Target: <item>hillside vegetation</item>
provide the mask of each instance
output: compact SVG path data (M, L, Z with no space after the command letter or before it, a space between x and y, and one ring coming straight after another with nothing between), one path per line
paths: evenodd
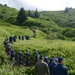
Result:
M17 75L20 73L22 75L27 75L25 74L29 75L33 74L34 66L31 70L31 67L27 67L27 68L23 66L19 67L15 66L13 69L12 66L10 68L8 63L9 61L9 60L6 54L3 46L3 42L6 36L8 36L8 37L12 35L12 36L17 35L17 36L20 35L28 35L30 36L30 40L24 40L26 41L18 40L17 38L17 42L16 42L10 45L12 46L12 47L15 51L16 56L18 56L18 52L21 51L23 52L23 57L25 61L25 51L28 49L31 55L31 60L29 61L33 62L34 60L34 50L36 49L39 53L40 54L47 55L49 59L52 55L53 55L57 56L55 57L62 56L65 58L65 64L68 68L70 75L74 75L75 73L74 74L75 67L73 66L75 66L74 62L75 54L74 50L75 52L75 42L70 41L54 40L49 40L46 38L47 36L46 34L38 30L37 31L37 38L33 38L32 35L33 37L33 33L30 29L17 26L14 26L8 23L5 23L4 21L4 23L1 21L4 25L5 26L1 26L0 24L0 33L1 31L0 36L0 54L1 52L0 57L2 63L1 64L1 75L5 74L4 75L11 74L12 72L12 75L14 74ZM8 74L9 69L10 71ZM6 66L7 70L5 68ZM7 26L5 25L8 24ZM5 73L4 72L5 70Z
M74 19L75 19L74 15L75 17L75 9L70 9L66 12L62 11L45 11L39 12L40 16L39 18L29 17L28 18L23 24L22 26L16 24L16 18L18 14L18 10L17 10L13 8L11 8L7 6L0 6L0 75L33 75L34 71L34 66L26 67L27 66L22 66L10 65L9 57L7 55L5 51L5 49L3 45L4 40L7 35L7 37L17 35L17 36L22 35L20 36L25 35L23 36L27 35L30 36L30 40L23 40L25 41L19 40L17 38L17 42L16 42L12 44L11 45L15 52L16 56L18 56L18 52L21 51L23 52L23 58L25 62L25 53L27 49L28 49L31 55L31 63L33 63L34 59L34 50L37 50L39 52L39 56L40 54L45 55L47 55L49 59L52 55L55 55L56 57L63 56L65 59L65 65L66 65L68 69L69 75L75 75L75 41L74 43L75 39L75 27L74 29L75 24ZM35 38L33 38L33 33L31 29L32 28L36 29L37 37ZM33 13L32 10L31 12ZM27 10L26 12L28 12Z

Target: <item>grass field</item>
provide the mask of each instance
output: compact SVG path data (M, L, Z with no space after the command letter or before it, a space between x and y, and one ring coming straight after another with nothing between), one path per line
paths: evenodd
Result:
M14 50L15 50L15 54L17 55L19 51L22 51L23 53L24 58L25 56L25 51L28 49L31 55L31 61L33 61L34 57L33 59L34 55L34 50L36 50L40 53L39 54L47 55L49 59L52 55L53 55L57 56L55 57L62 56L65 58L65 64L68 68L69 72L69 75L75 75L75 61L74 63L75 59L75 42L71 41L59 40L50 40L46 39L46 34L38 30L37 31L37 37L35 38L31 37L33 36L33 32L29 29L17 26L14 26L10 25L8 26L0 26L0 61L1 59L0 66L1 64L0 69L0 75L33 75L33 71L34 67L27 67L23 66L19 67L17 66L13 67L9 65L9 60L4 50L3 43L4 40L7 35L8 37L12 35L12 36L14 35L18 35L16 36L21 35L28 35L30 36L30 40L23 40L25 41L19 40L17 38L17 42L16 42L12 44L11 45Z

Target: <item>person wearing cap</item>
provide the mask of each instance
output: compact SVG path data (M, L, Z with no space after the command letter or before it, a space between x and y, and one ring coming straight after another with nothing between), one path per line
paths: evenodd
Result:
M26 50L26 66L30 66L30 54L28 50Z
M19 66L21 64L22 66L22 56L23 56L22 52L19 52Z
M55 58L50 58L49 68L50 72L50 75L53 75L53 68L58 64L55 62Z
M35 51L35 59L34 63L36 64L38 61L38 51Z
M12 63L14 56L14 51L15 50L11 49L10 54L10 60Z
M35 69L34 74L35 75L50 75L48 64L44 62L44 57L41 55L39 59L40 61L36 63L35 67L34 71Z
M24 36L22 36L22 40L24 40Z
M45 61L48 65L48 57L46 55L44 58L44 63Z
M13 41L16 42L17 38L16 34L14 37L13 35Z
M21 36L19 34L18 39L21 40Z
M67 68L63 65L64 63L64 58L63 57L59 57L58 60L58 65L54 67L53 71L53 75L68 75L68 73Z
M8 44L5 46L5 49L8 55L10 54L11 48L10 43L6 43Z
M9 38L9 42L12 43L13 41L13 37L11 35Z

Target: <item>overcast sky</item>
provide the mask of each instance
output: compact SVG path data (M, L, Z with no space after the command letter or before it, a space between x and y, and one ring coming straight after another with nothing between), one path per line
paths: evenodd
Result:
M0 0L0 3L5 4L6 4L11 7L13 7L17 9L21 9L19 8L23 7L27 10L32 9L30 10L35 10L37 8L39 10L51 10L49 11L53 10L51 11L56 10L64 10L66 6L67 7L71 7L75 8L75 0Z

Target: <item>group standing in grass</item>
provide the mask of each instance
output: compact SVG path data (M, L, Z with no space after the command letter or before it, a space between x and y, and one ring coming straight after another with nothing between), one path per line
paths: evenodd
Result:
M35 57L33 65L35 65L34 74L35 75L68 75L68 73L67 68L63 65L64 63L64 58L63 57L59 57L58 59L53 55L50 59L50 61L47 56L40 55L40 58L38 52L38 51L35 50L35 52L34 59ZM28 50L26 50L26 60L24 64L23 59L23 53L21 51L18 53L18 57L19 58L16 58L15 51L11 48L10 43L15 42L16 42L17 37L15 35L12 39L12 36L10 36L9 39L7 37L4 42L5 50L9 56L10 58L10 62L13 62L14 58L16 62L16 60L18 59L17 64L18 63L20 65L32 66L32 64L30 62L30 54ZM19 37L19 41L21 39L20 35ZM24 37L22 37L22 40L24 40Z

